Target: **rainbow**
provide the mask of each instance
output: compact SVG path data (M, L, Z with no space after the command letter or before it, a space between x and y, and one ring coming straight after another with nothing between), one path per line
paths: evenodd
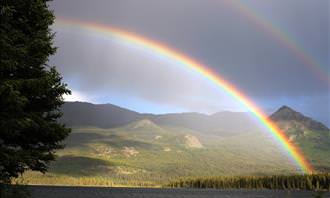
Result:
M274 39L280 43L281 45L285 47L309 69L321 80L326 83L328 87L330 84L329 72L325 66L321 65L318 61L311 57L301 45L295 41L295 39L286 32L285 32L279 28L274 24L268 21L263 17L253 10L242 1L238 0L230 0L228 1L224 1L228 6L233 8L238 11L239 14L245 17L245 18L253 23Z
M205 78L212 82L242 104L266 127L271 134L280 144L293 159L303 173L310 173L314 172L312 165L306 160L302 153L288 138L268 117L264 112L260 109L240 91L233 85L204 65L189 57L161 43L145 38L134 33L106 25L90 22L68 19L58 18L55 24L64 27L68 27L70 28L75 27L100 34L107 37L113 37L127 43L149 50L152 54L173 60L174 62L187 68L201 75Z

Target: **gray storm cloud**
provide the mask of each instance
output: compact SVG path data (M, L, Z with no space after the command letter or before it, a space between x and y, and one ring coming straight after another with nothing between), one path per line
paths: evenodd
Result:
M177 106L191 111L213 112L224 109L239 110L244 110L241 105L220 88L199 74L190 70L185 66L173 60L166 59L159 54L134 46L126 44L110 38L101 37L89 32L76 32L71 29L58 28L56 42L61 47L58 52L53 58L52 63L58 65L66 65L58 68L63 75L65 79L74 79L69 83L73 90L80 94L82 100L88 98L88 92L93 99L93 93L113 94L117 94L125 93L126 96L132 96L141 98L145 100L167 105Z
M135 32L143 36L165 43L206 64L242 90L251 98L266 109L274 109L284 103L321 120L330 124L329 84L324 83L306 66L304 62L289 49L236 7L228 6L232 0L191 0L169 1L141 0L137 1L123 0L99 0L95 1L85 0L57 0L50 3L57 16L107 24ZM57 33L55 45L59 47L58 54L50 60L61 70L65 78L76 91L80 91L88 97L113 93L138 97L155 103L172 104L196 111L211 111L210 109L224 109L235 106L228 97L204 81L193 75L188 74L167 62L157 60L139 51L97 38L82 32L56 29ZM323 71L329 76L329 1L319 0L294 0L290 1L278 0L250 0L244 1L236 0L251 8L252 14L264 20L270 25L288 35L302 49L319 64Z
M136 32L146 37L166 43L207 64L224 76L251 96L270 98L281 96L299 96L324 94L330 88L320 81L297 56L261 27L235 7L229 6L228 0L207 0L203 1L193 0L171 1L157 1L149 0L131 1L127 0L117 1L100 0L96 1L80 0L65 1L59 0L53 2L52 6L58 16L107 24L120 27L127 30ZM312 57L329 73L328 50L329 20L328 1L318 0L314 1L304 0L283 1L273 0L265 2L258 0L243 1L252 8L252 13L265 20L276 28L283 29L284 34L288 34Z

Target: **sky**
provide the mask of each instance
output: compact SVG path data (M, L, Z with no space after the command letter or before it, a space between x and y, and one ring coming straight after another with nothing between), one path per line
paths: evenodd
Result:
M319 0L267 0L184 0L176 1L142 0L137 1L125 0L56 0L49 3L57 18L68 19L97 23L118 28L164 44L202 63L240 90L267 113L271 113L283 105L287 105L330 126L329 55L329 1ZM202 76L188 70L174 61L168 60L148 51L97 33L72 26L61 26L56 20L52 30L56 33L54 44L58 49L57 53L50 58L50 64L55 65L72 91L72 95L65 98L71 101L85 101L95 103L111 103L140 112L157 113L180 112L191 112L214 113L220 111L246 111L245 107L240 104L223 90Z

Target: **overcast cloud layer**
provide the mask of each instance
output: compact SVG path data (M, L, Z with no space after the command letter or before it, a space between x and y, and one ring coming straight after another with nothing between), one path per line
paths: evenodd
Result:
M322 81L296 56L276 39L243 14L237 8L227 1L217 0L191 0L169 1L142 0L136 1L122 0L118 1L100 0L95 1L83 0L57 0L50 3L55 12L55 16L96 22L116 26L166 44L202 62L234 84L267 111L272 111L282 104L289 105L330 125L329 84ZM58 54L51 58L51 63L56 65L63 75L65 80L73 90L73 99L102 103L107 102L114 103L140 111L149 112L197 111L210 113L223 110L245 110L230 97L204 79L171 62L154 57L144 51L86 32L72 28L65 28L55 25L53 29L57 32L55 45L59 47ZM319 0L266 1L258 0L243 1L245 5L255 13L276 26L289 35L307 51L309 55L322 65L322 71L329 75L329 1Z

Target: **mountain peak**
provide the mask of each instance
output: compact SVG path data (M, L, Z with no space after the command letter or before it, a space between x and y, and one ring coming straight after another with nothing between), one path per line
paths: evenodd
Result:
M329 130L326 126L319 122L314 120L311 118L306 116L299 112L298 112L287 106L284 105L281 107L275 112L270 116L270 119L276 122L286 122L297 123L295 124L293 125L297 125L298 122L300 124L298 125L304 126L304 128L312 130L318 130L322 131L325 130Z
M305 119L303 118L307 118L302 114L285 105L282 106L275 112L269 117L273 120L276 121L287 120L285 121L294 120L299 121Z
M280 111L288 110L291 111L295 111L293 109L288 106L284 105L282 106L277 110Z

